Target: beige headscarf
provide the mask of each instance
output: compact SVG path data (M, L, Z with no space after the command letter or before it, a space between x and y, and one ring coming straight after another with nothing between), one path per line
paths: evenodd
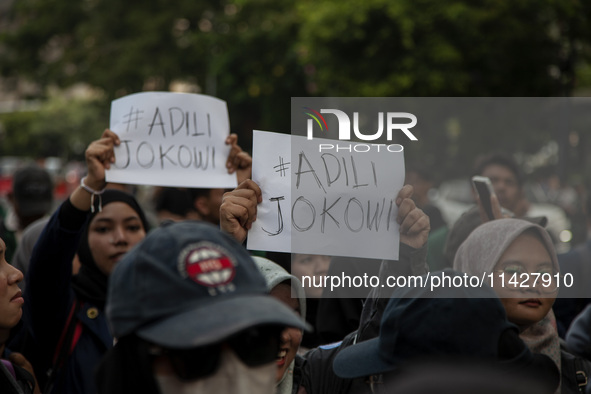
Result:
M461 245L456 254L453 266L456 270L481 277L485 273L491 273L504 252L513 242L517 237L526 231L532 229L538 233L551 258L555 271L559 271L558 261L551 238L543 227L523 219L506 218L491 221L483 224L476 228ZM553 311L552 310L540 321L521 332L520 337L534 353L544 353L552 359L560 371L560 347L558 334L556 328L556 321Z
M270 292L277 285L286 281L290 281L290 285L294 289L299 301L302 319L305 319L306 309L306 301L305 292L299 280L294 276L290 274L283 268L281 266L270 260L259 256L253 256L253 259L266 280L267 288ZM295 360L289 365L280 382L277 383L276 390L276 394L291 394L293 385L293 375Z

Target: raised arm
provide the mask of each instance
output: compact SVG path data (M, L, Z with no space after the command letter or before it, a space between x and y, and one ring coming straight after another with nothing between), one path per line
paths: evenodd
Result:
M80 185L52 216L40 236L33 250L26 280L27 284L25 296L25 317L35 339L36 351L44 363L50 362L70 310L74 296L71 287L72 263L78 247L91 204L91 194ZM113 132L106 130L100 139L91 143L86 152L86 161L88 168L88 175L84 181L85 186L99 192L105 185L105 170L114 161L113 148L118 142L118 138Z
M82 211L87 211L91 208L92 194L89 190L100 191L106 187L105 170L109 169L111 164L115 162L114 149L120 142L119 137L113 132L107 129L103 133L100 139L92 142L88 147L85 154L88 174L83 180L84 187L79 187L73 191L69 198L70 201L74 207Z
M382 261L379 272L380 283L387 283L388 276L413 275L425 275L428 271L426 260L427 250L427 241L430 228L429 218L421 209L417 208L411 197L413 193L413 186L405 185L397 195L396 203L399 208L397 221L400 225L400 249L398 261L388 260ZM358 342L378 336L381 317L384 309L394 288L386 286L384 287L372 288L363 307L358 332Z

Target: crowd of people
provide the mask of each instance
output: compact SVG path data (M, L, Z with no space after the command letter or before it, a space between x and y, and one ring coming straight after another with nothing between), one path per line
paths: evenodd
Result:
M227 162L228 173L236 173L238 185L235 189L156 188L150 210L141 204L127 185L106 183L106 172L115 161L114 148L121 143L116 133L107 130L86 148L86 174L68 198L53 209L50 178L39 167L23 167L14 177L12 231L7 230L3 217L0 226L0 393L274 393L281 394L406 393L562 393L591 392L587 379L591 369L591 311L584 285L559 298L561 279L566 273L582 281L591 276L589 242L566 254L557 254L547 218L528 215L520 169L509 155L495 154L482 157L468 176L481 175L491 179L494 220L487 218L479 201L450 227L425 195L429 176L418 170L407 173L407 183L395 196L400 234L400 254L397 261L251 251L244 246L262 200L262 190L251 178L252 157L241 149L234 133L225 142L231 147ZM362 273L379 276L462 277L466 274L489 279L481 286L429 287L413 286L365 288L348 297L302 286L302 277ZM529 277L521 284L507 280L513 275ZM545 278L535 283L530 275Z

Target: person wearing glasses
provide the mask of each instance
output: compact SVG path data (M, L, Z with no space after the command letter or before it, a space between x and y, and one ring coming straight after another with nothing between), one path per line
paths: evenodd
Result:
M561 352L559 338L556 327L556 322L552 308L562 281L555 250L549 234L543 227L523 219L503 218L484 223L473 231L459 248L454 261L454 269L472 275L485 278L500 298L506 311L508 320L519 327L521 338L534 353L541 353L549 356L560 369L561 365ZM563 379L563 389L567 379Z
M110 277L106 309L109 322L117 342L100 364L96 377L98 392L111 394L137 392L146 393L238 393L274 394L277 374L277 359L281 346L281 334L286 327L293 327L299 330L309 329L302 318L285 305L268 294L265 280L247 251L236 241L213 225L204 222L187 221L165 224L153 231L117 265Z

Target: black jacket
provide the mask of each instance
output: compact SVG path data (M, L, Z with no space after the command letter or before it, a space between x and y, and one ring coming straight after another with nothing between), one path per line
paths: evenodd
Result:
M370 387L366 382L367 378L351 379L339 378L333 371L332 366L334 358L343 349L356 343L370 339L378 336L381 319L384 310L394 289L386 286L371 289L365 302L361 313L359 326L357 330L345 336L341 342L322 346L311 350L304 355L306 362L303 366L299 394L355 394L370 393ZM427 273L426 257L427 249L426 245L419 249L414 249L401 244L399 261L383 261L379 269L380 283L386 283L386 278L391 275L423 275Z

